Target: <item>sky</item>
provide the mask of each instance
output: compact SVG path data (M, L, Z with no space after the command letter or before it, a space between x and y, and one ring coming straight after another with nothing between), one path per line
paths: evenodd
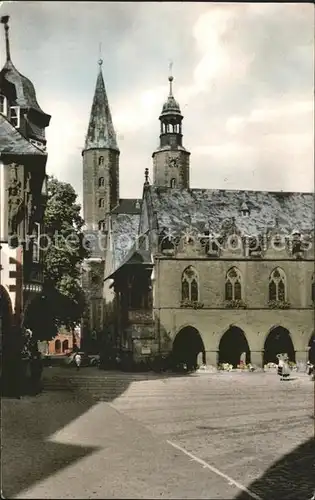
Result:
M314 183L314 8L312 4L271 3L108 2L0 2L0 15L10 15L11 58L17 69L34 83L39 104L45 112L52 115L50 126L47 130L48 173L74 186L82 202L82 155L97 75L100 53L103 60L103 73L120 151L120 197L141 197L145 168L149 167L152 180L152 153L159 143L159 114L168 93L169 62L173 60L174 96L179 102L183 115L183 144L191 153L191 187L217 189L240 189L298 191L313 191ZM0 66L4 64L4 33L0 37Z

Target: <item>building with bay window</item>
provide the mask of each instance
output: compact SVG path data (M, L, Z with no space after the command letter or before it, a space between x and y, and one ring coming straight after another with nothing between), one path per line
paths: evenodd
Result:
M17 347L21 339L19 335L30 305L41 292L43 283L43 254L40 243L40 236L44 233L43 220L47 191L46 163L47 159L45 129L49 124L50 116L43 112L38 104L33 84L14 67L10 52L8 16L3 16L0 21L4 25L6 46L6 62L0 73L0 233L1 237L0 248L0 316L1 344L4 354Z

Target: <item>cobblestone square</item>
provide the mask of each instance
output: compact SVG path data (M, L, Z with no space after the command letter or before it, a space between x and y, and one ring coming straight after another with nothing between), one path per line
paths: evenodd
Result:
M297 374L288 382L281 382L275 373L219 373L174 377L137 375L99 372L95 370L83 377L88 381L85 388L78 392L46 391L35 399L26 398L19 401L7 400L3 401L3 491L6 498L211 498L219 499L250 498L271 500L275 498L308 500L315 488L314 405L314 384L303 374ZM93 382L97 377L98 382L103 378L97 397L92 398ZM84 375L70 374L74 378Z

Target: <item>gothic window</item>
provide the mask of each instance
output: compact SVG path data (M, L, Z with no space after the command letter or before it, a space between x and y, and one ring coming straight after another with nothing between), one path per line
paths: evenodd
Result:
M0 94L0 113L4 115L5 117L7 114L7 98L4 96Z
M105 221L103 220L101 221L99 221L98 225L98 229L101 231L105 231Z
M99 187L103 187L105 185L104 178L105 177L100 177L98 183Z
M104 198L100 198L99 201L99 206L100 208L104 208L105 204Z
M315 274L313 274L312 278L311 293L312 301L315 302Z
M175 188L176 186L176 179L174 178L172 178L170 182L170 186L171 188Z
M225 300L241 300L242 298L242 293L241 276L240 271L236 268L234 267L229 270L226 276L225 287Z
M182 300L197 301L199 300L199 293L198 278L196 270L192 266L188 266L184 271L182 275Z
M286 301L286 278L283 270L279 268L275 268L272 272L269 279L269 301Z
M102 156L100 156L98 160L98 162L99 166L104 165L104 157Z
M19 106L12 106L10 109L10 119L11 123L15 128L19 128L20 126L20 110Z

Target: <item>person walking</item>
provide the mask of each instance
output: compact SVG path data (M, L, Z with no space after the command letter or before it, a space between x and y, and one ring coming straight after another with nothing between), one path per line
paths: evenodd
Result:
M78 371L79 371L81 363L81 356L78 351L74 356L74 360L77 370Z

